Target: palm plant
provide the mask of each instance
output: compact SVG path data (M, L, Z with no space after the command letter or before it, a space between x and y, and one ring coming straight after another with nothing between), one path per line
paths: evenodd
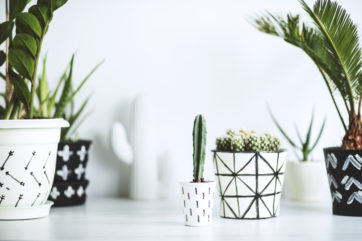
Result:
M302 7L309 16L314 24L314 26L302 21L299 15L288 14L284 17L274 15L268 12L264 15L256 18L253 24L262 32L282 38L287 42L301 49L313 60L321 74L329 92L332 100L345 131L342 143L342 149L362 149L362 121L361 117L362 95L362 72L361 49L356 25L352 20L346 10L341 7L338 3L328 0L317 0L312 9L302 0L300 0ZM344 107L348 114L348 126L347 126L340 109L335 99L335 91L341 95Z
M325 126L326 120L325 118L321 126L318 134L317 137L313 143L311 140L312 130L314 122L314 110L311 118L305 139L304 141L296 125L295 128L300 144L298 146L297 142L293 141L281 126L269 108L269 113L274 123L280 132L288 142L294 149L299 151L302 155L298 155L296 151L294 151L294 152L296 156L299 161L304 162L310 161L310 155L317 145L320 140L321 137Z

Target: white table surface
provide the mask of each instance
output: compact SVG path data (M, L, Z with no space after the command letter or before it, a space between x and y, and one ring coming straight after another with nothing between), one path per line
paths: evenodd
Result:
M49 217L35 220L17 221L0 221L0 240L138 240L155 240L160 241L165 240L198 240L202 241L211 240L246 240L250 241L257 240L301 240L305 241L318 240L336 240L340 241L353 240L362 240L362 218L351 217L333 216L329 205L324 203L298 203L287 201L282 202L280 217L263 220L240 220L222 219L217 216L218 206L214 207L215 214L212 226L197 228L183 226L181 203L165 201L133 201L125 199L109 198L90 198L84 206L61 208L53 208Z

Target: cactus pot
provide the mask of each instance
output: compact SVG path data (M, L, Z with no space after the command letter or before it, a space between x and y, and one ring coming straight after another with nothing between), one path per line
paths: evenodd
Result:
M69 206L83 204L85 201L85 193L88 182L85 178L87 164L89 159L89 150L91 145L91 141L87 140L80 140L76 141L61 141L58 146L56 170L54 184L52 190L52 195L50 195L49 200L53 201L55 207L64 206ZM83 195L75 195L76 193L75 191L73 195L68 195L68 196L64 193L69 187L75 190L82 189L78 192ZM69 193L72 193L72 190L69 190Z
M46 216L49 212L50 205L46 202L53 182L56 163L56 156L58 144L60 137L60 128L70 125L62 119L35 119L33 120L0 120L0 204L0 208L5 211L0 213L0 219L26 219ZM18 212L17 208L21 208L28 211ZM44 205L49 208L44 211ZM1 215L6 213L6 217ZM39 212L35 211L39 208Z
M285 182L290 199L300 201L320 201L323 193L323 185L325 182L325 175L321 175L326 172L325 171L324 163L321 161L310 161L306 162L294 161L288 161L286 167Z
M337 215L352 216L357 216L362 217L362 150L345 150L338 148L325 148L324 151L326 165L331 194L332 198L333 214Z
M287 152L284 149L279 151L261 152L237 152L213 151L214 155L213 159L216 178L218 183L217 185L221 199L221 217L235 219L261 219L274 217L279 214L279 206L284 177L285 165L285 161Z
M206 226L212 223L212 210L214 201L215 181L208 182L204 182L200 183L192 182L180 182L182 194L184 221L185 226Z

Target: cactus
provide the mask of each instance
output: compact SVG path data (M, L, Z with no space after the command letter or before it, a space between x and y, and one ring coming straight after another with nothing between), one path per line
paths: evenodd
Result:
M232 129L228 129L226 132L226 135L216 138L216 150L221 151L233 151L237 152L248 151L278 151L280 148L280 141L278 138L274 137L269 134L266 134L259 136L253 131L248 132L248 131L241 129L237 132Z
M194 122L193 133L193 162L194 168L193 172L194 182L203 182L204 179L203 176L205 158L206 136L206 123L205 118L201 115L197 115L195 118Z
M250 135L247 140L247 145L246 149L249 151L259 151L260 149L260 144L259 137L256 135Z

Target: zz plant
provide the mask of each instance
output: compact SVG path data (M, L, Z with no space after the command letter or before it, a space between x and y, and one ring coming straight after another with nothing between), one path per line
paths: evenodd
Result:
M346 10L336 2L328 0L317 0L312 9L302 0L300 0L301 5L312 21L313 25L302 21L299 15L288 14L285 16L277 16L269 13L255 19L254 24L261 31L268 34L282 38L287 42L303 50L312 60L320 72L330 94L332 100L342 124L345 132L342 143L342 149L362 150L362 120L361 116L362 100L362 73L361 46L359 42L357 27ZM339 93L345 110L348 114L348 126L342 116L342 112L335 99L335 92Z
M5 119L16 119L27 118L31 119L35 117L34 109L34 105L37 86L36 81L37 72L41 51L42 43L47 32L55 11L66 3L68 0L39 0L25 12L23 12L30 0L5 0L6 21L0 24L0 44L5 43L5 52L0 50L0 66L5 64L5 74L0 75L5 81L4 106L0 106L0 118Z
M203 174L204 170L205 159L206 137L207 132L206 129L206 122L205 118L201 115L197 115L195 118L194 122L193 133L193 167L194 165L193 174L193 182L204 182Z
M288 142L294 149L299 151L302 155L298 155L295 151L294 152L296 156L299 161L304 162L310 161L310 155L315 148L319 142L323 132L325 126L326 120L325 118L321 126L318 134L317 137L313 143L311 140L312 130L314 122L314 111L312 114L307 133L305 139L302 138L297 126L295 126L296 131L300 144L298 145L296 141L293 141L283 129L275 117L272 113L270 109L269 108L269 112L272 119L274 123L280 132Z

